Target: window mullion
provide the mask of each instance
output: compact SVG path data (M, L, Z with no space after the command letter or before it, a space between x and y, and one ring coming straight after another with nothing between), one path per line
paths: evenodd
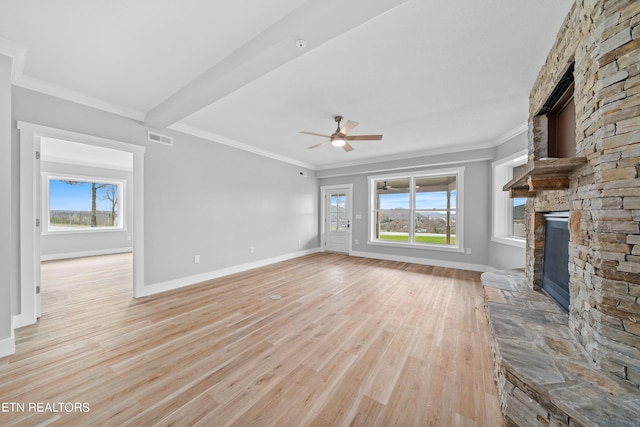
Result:
M409 242L415 243L415 214L416 208L415 185L415 176L411 176L409 185L410 197L410 212L409 219L410 217L409 226Z
M372 219L372 224L375 229L372 237L376 240L380 238L380 197L377 190L377 181L373 181L373 187L374 199L373 204L374 202L374 216Z
M451 189L447 187L446 198L446 244L449 245L451 244Z

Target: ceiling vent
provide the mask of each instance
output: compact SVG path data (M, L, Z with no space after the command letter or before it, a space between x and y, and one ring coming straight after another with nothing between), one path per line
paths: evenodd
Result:
M148 131L148 141L153 142L158 142L167 145L172 146L173 144L173 138L165 135L160 134L150 131Z

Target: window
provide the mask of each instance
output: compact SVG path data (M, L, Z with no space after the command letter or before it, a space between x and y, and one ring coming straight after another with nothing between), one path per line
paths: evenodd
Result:
M526 198L511 198L511 211L512 213L510 222L511 228L511 236L515 238L526 238L525 221L525 214Z
M332 194L329 201L330 205L330 232L342 232L346 231L347 226L346 211L346 194Z
M45 226L43 230L48 233L86 232L124 229L123 201L124 181L95 178L47 175L44 180L45 208L44 216Z
M492 241L521 247L525 246L526 231L525 224L525 212L526 198L511 198L508 191L502 191L502 187L516 175L525 167L527 159L527 152L524 150L493 163L493 224Z
M526 211L525 213L526 198L519 197L517 198L510 198L510 211L511 215L508 219L510 229L508 234L515 238L526 238L525 221ZM525 169L527 163L521 163L525 161L521 158L513 162L513 165L508 167L511 169L509 180L520 173Z
M444 171L420 172L399 176L383 176L369 177L371 200L371 230L370 243L446 249L461 249L460 216L459 208L461 197L463 167Z

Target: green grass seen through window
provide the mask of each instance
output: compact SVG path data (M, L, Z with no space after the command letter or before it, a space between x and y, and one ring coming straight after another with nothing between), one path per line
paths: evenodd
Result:
M420 236L415 236L415 242L418 243L441 244L446 244L446 236L442 235L436 236L422 236L418 235ZM401 241L408 242L408 235L388 235L380 235L379 238L380 240L391 241ZM450 244L454 245L456 241L455 237L452 235Z

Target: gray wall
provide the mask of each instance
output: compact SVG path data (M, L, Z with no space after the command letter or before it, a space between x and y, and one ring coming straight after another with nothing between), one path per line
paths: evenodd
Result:
M17 223L12 223L12 170L18 166L11 164L12 155L11 136L11 74L12 62L10 58L0 54L0 201L0 260L0 356L10 350L12 333L11 308L11 293L12 283L15 283L15 272L13 266L12 258L17 251L12 246L12 235L17 228Z
M506 157L514 154L522 150L528 150L528 135L526 130L525 130L499 145L496 148L495 160L499 160Z
M155 283L256 261L302 250L318 248L318 181L310 170L306 178L299 176L299 167L185 135L174 134L174 146L148 145L145 157L145 271L147 283ZM194 255L201 255L201 264L193 264Z
M490 160L494 158L495 149L488 148L458 153L452 153L379 163L375 163L348 168L340 168L318 171L317 175L322 185L353 184L353 211L352 250L375 257L404 258L422 258L427 264L431 261L445 265L451 263L472 269L489 270L488 242L490 238L490 187L491 171ZM464 179L464 246L471 249L471 254L425 249L367 245L367 241L369 233L368 190L367 176L407 171L440 169L455 166L465 166ZM354 219L359 214L363 219Z
M318 248L318 182L312 170L305 179L299 175L299 167L170 130L161 132L174 137L174 146L168 146L147 142L147 128L133 120L18 87L13 87L12 119L19 120L134 144L146 146L144 215L145 241L145 284L150 285L286 255ZM19 182L16 178L12 181L12 191L19 192ZM200 255L201 263L194 264L193 255ZM18 145L18 132L14 130L14 144ZM18 254L18 248L15 244L11 253ZM254 246L254 252L250 254L249 246Z
M489 264L494 268L498 270L509 269L524 268L525 264L525 249L518 247L494 242L490 242L489 253L490 253Z
M526 257L525 248L518 247L491 241L489 243L489 264L496 269L503 269L524 268ZM525 131L496 147L496 161L523 150L527 150L528 140L527 132Z
M67 174L81 176L97 176L103 178L123 179L126 183L125 198L125 207L126 217L125 221L126 229L110 231L102 230L97 232L42 234L41 239L41 259L46 260L80 256L121 252L126 249L131 249L131 227L133 219L132 209L133 203L133 192L131 186L133 182L133 176L132 172L120 170L82 166L78 165L41 161L41 171L57 174Z

